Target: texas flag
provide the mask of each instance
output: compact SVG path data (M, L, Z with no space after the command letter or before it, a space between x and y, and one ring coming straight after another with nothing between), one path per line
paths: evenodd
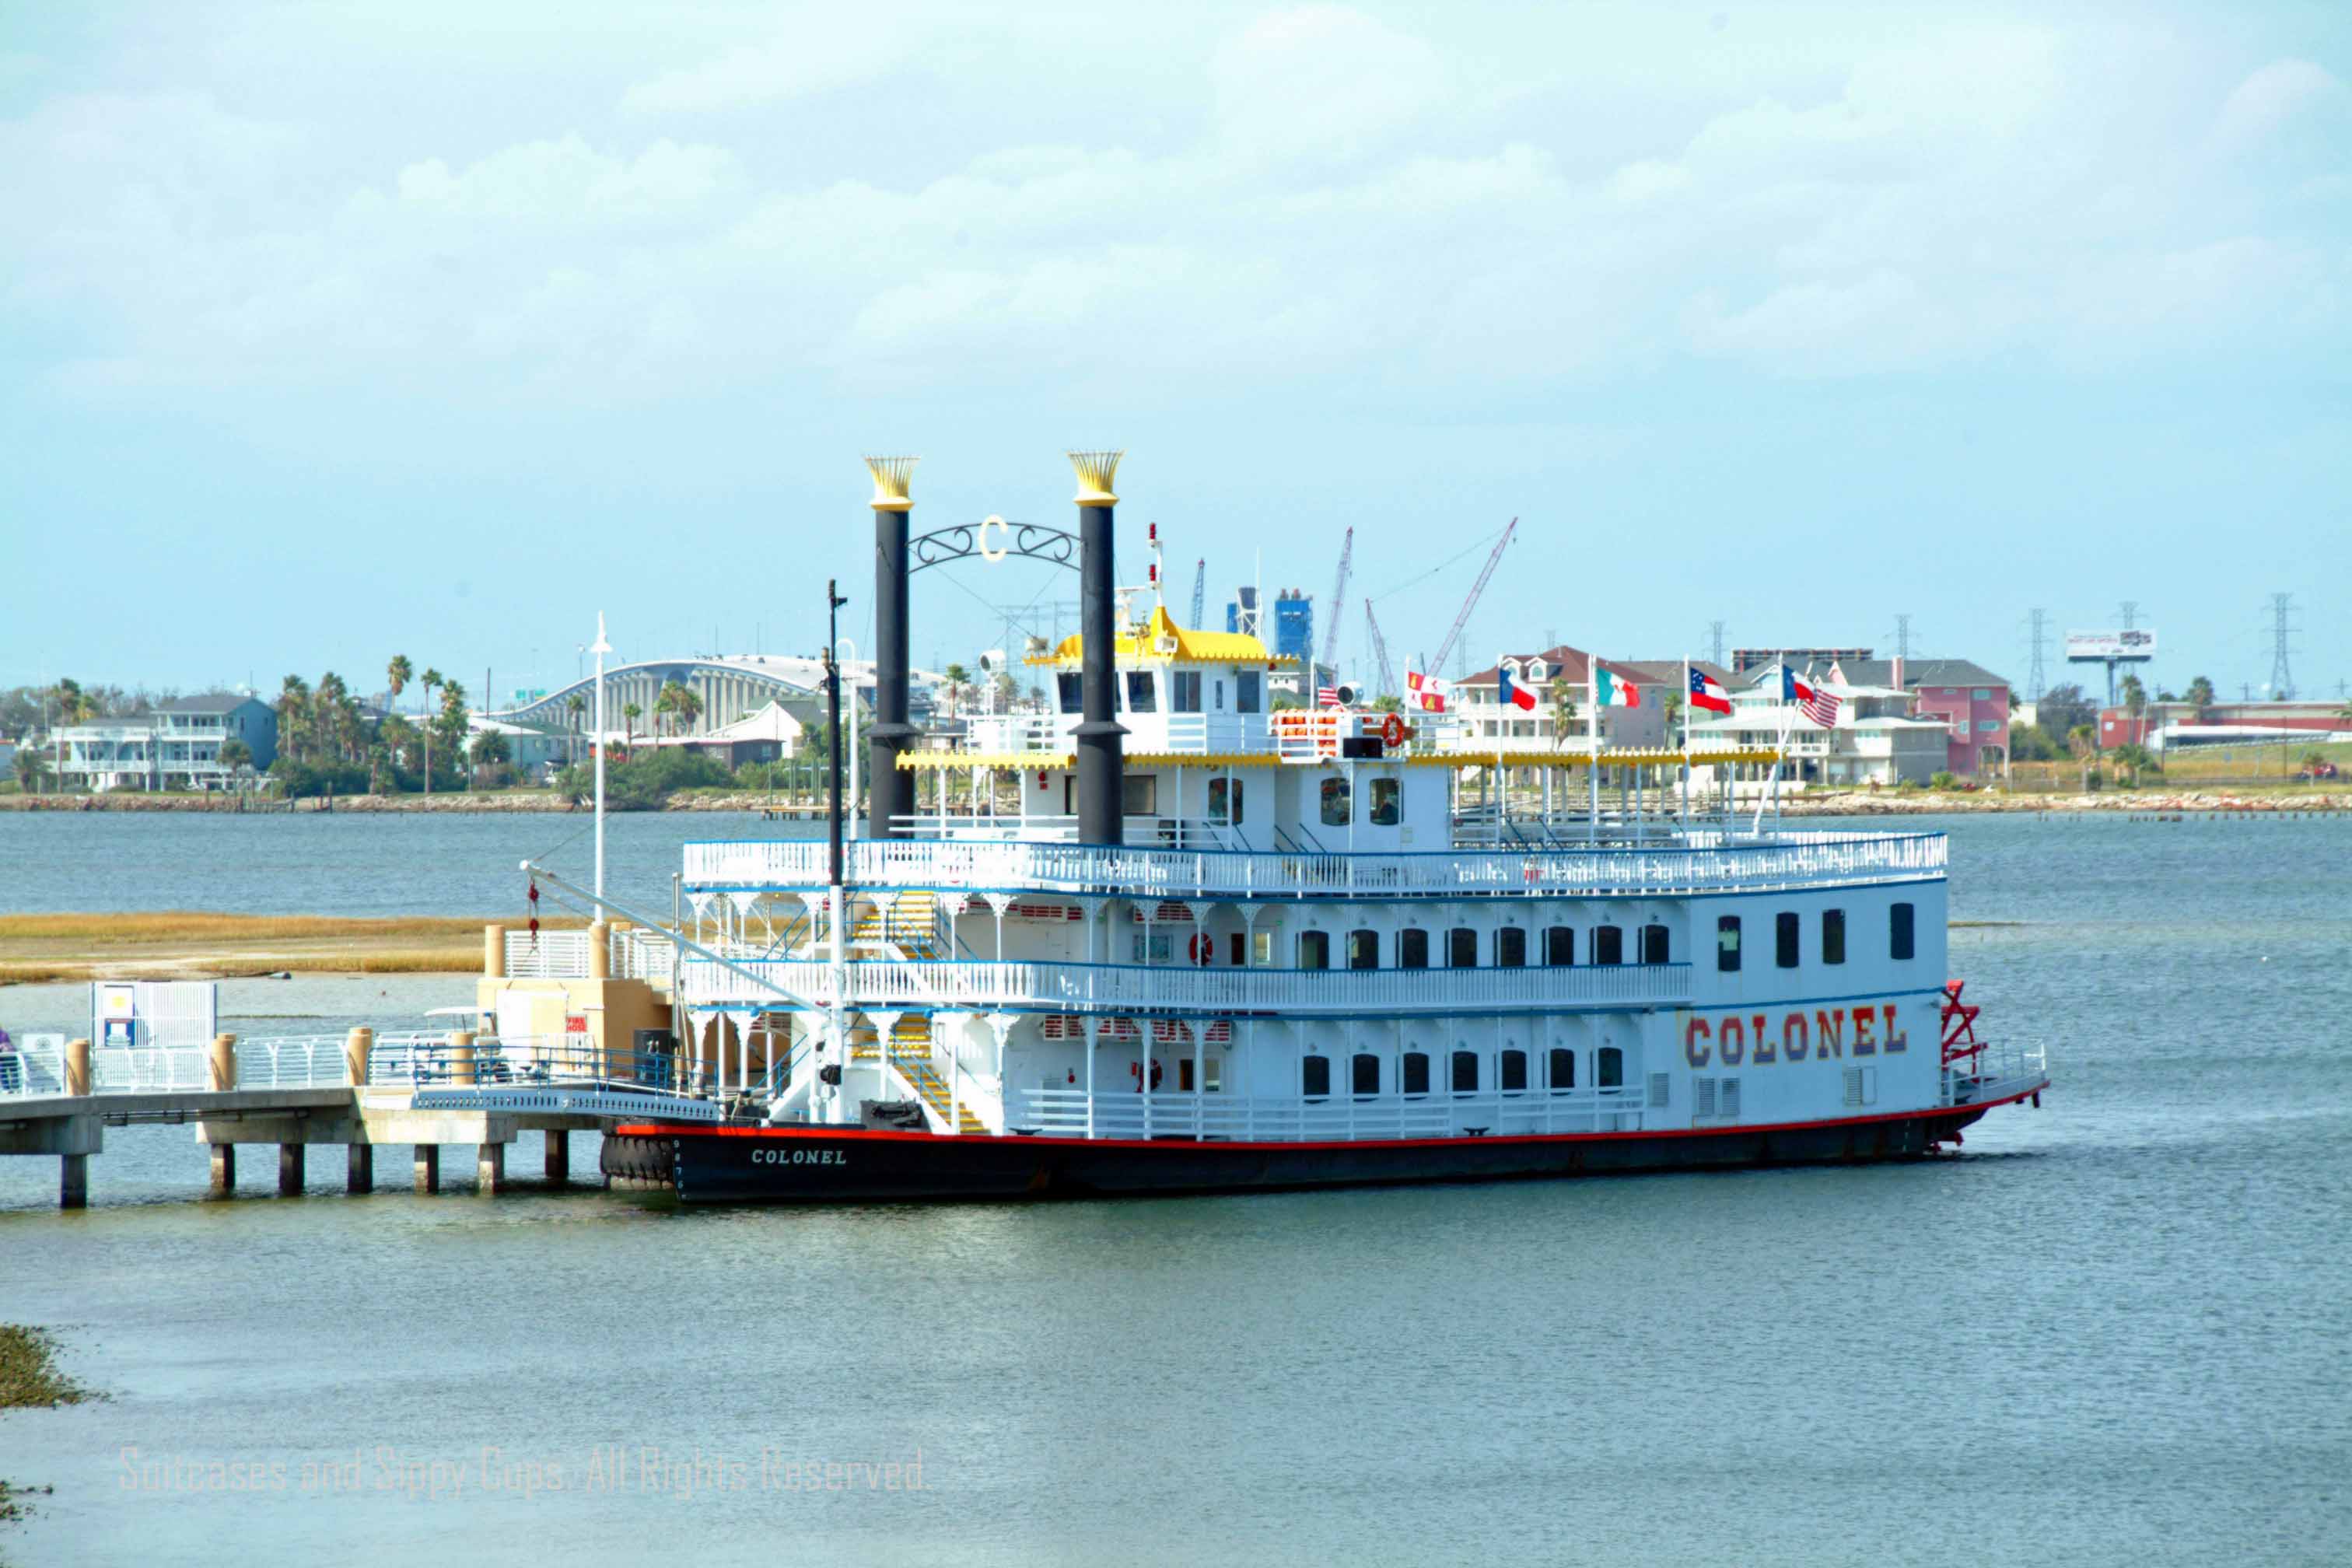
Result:
M1693 668L1688 670L1688 701L1692 707L1727 715L1732 710L1727 689L1698 668Z
M1819 727L1829 728L1834 725L1840 710L1840 698L1811 680L1798 676L1784 664L1781 668L1782 679L1782 701L1796 704L1806 718Z
M1534 691L1517 683L1507 667L1502 667L1498 672L1497 703L1514 706L1525 710L1533 711L1538 708L1538 699Z

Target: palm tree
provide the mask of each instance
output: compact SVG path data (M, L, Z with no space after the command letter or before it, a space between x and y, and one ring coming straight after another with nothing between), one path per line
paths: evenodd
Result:
M1554 743L1565 738L1578 719L1579 710L1574 696L1579 685L1563 676L1555 678L1549 685L1549 693L1555 711Z
M2121 691L2126 712L2137 719L2145 710L2147 701L2146 689L2137 674L2126 674L2122 681Z
M308 682L299 675L289 674L284 679L277 704L282 752L298 761L302 760L306 746L310 692Z
M2185 694L2185 700L2200 710L2212 705L2215 700L2214 689L2210 678L2200 674L2191 680Z
M585 698L574 691L568 699L566 704L572 737L572 742L568 749L568 761L576 766L578 739L581 732L583 714L587 706Z
M424 793L428 799L431 794L431 744L432 726L429 715L433 691L444 683L444 678L436 668L428 667L422 675L419 682L425 693L425 704L420 715L424 720Z
M625 719L625 746L634 746L634 725L643 713L642 707L633 701L625 705L621 710Z
M41 752L27 746L17 750L14 762L14 772L21 790L27 794L39 794L54 775L49 760Z
M389 662L386 668L388 685L387 709L392 708L411 680L414 673L410 659L404 654L396 654Z
M677 696L675 711L677 723L681 732L689 731L694 728L703 711L704 704L701 696L690 687L681 685L677 689Z

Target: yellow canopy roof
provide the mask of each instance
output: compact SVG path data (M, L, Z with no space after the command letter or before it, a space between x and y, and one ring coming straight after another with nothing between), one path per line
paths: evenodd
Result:
M1260 638L1247 634L1216 632L1179 627L1162 604L1142 624L1118 635L1114 648L1115 662L1125 664L1150 662L1276 666L1294 662L1272 657ZM1077 633L1063 639L1052 654L1025 659L1027 665L1075 669L1080 667L1083 638Z

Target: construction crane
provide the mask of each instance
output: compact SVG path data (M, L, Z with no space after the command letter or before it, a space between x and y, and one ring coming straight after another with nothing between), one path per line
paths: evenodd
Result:
M1346 531L1333 590L1328 604L1328 618L1320 659L1321 666L1336 669L1335 658L1345 592L1351 570L1353 530L1351 525Z
M1445 658L1450 655L1514 534L1518 519L1515 516L1507 526L1472 586L1457 616L1434 658L1424 664L1423 668L1433 674L1444 670Z
M1198 558L1196 562L1196 576L1192 590L1189 625L1192 629L1202 629L1204 624L1206 586L1205 558Z
M1387 647L1374 615L1371 601L1367 598L1365 605L1368 639L1372 654L1379 684L1375 693L1376 697L1399 695L1395 675Z

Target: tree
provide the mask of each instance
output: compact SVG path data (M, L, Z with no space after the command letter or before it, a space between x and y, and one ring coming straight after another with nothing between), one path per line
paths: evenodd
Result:
M395 773L395 785L398 769L407 768L413 770L420 766L415 755L420 739L417 728L397 713L387 715L379 727L377 738Z
M1555 678L1549 684L1549 691L1554 710L1555 738L1565 738L1577 721L1579 710L1574 696L1579 685L1564 676Z
M2200 713L2214 703L2215 698L2213 684L2208 677L2200 674L2192 679L2185 694L2185 700L2199 710Z
M253 759L250 749L243 740L232 737L224 741L216 756L220 764L230 771L232 774L239 774L250 768Z
M16 778L21 789L27 794L40 793L53 782L54 773L48 758L41 752L30 746L21 746L16 753L13 765Z
M2124 678L2121 687L2121 694L2126 712L2136 719L2145 712L2147 700L2145 686L2137 673L2128 673Z
M583 718L587 705L585 697L574 691L567 698L566 708L572 739L567 750L569 763L576 764L578 758L578 741L583 726Z
M952 717L958 701L968 686L971 679L968 668L960 663L950 663L944 671L944 693L949 704L949 716Z
M429 798L432 785L431 750L432 726L428 719L423 725L424 743L424 792ZM433 691L443 684L444 678L436 668L428 666L420 679L420 684L424 690L425 709L430 710Z
M485 731L473 741L471 754L475 771L475 781L478 784L484 771L504 765L511 762L511 747L504 735L494 731Z
M387 665L387 710L392 708L412 679L414 672L410 660L404 654L395 654Z
M2090 724L2095 718L2095 709L2084 693L2079 684L2068 683L2048 689L2040 701L2037 710L2038 723L2053 735L2069 735L2078 726Z
M634 724L643 714L642 707L634 701L625 705L622 710L625 721L625 745L634 745Z

